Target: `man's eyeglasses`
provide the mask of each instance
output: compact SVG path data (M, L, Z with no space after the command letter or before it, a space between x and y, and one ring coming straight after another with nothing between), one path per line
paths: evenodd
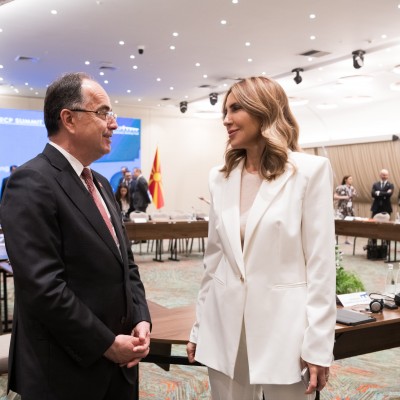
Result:
M117 120L117 114L112 111L96 111L80 109L72 109L69 111L82 112L93 113L97 115L100 118L109 122L110 121L113 119Z

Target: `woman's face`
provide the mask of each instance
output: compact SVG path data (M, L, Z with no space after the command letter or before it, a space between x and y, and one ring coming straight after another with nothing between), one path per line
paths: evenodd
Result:
M123 187L121 187L120 190L120 194L123 199L124 196L125 198L128 192L127 188Z
M251 115L241 107L232 93L230 93L227 98L224 118L223 123L227 130L231 147L235 149L245 149L247 150L253 147L257 147L261 144L263 146L264 140L261 134L261 125L258 119Z
M352 185L353 178L350 176L349 176L346 181L347 186L348 185Z

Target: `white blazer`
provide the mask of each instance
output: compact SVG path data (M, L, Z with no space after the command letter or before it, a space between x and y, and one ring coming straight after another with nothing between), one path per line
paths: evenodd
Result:
M243 322L246 331L250 378L251 384L290 384L300 381L300 357L313 364L329 366L332 360L336 314L335 278L336 274L334 249L335 245L334 221L332 201L332 172L328 159L303 153L290 151L286 172L273 182L263 181L249 213L245 233L243 252L241 247L240 230L240 194L242 163L226 179L217 167L211 170L209 182L211 197L208 242L204 260L205 272L198 298L195 322L189 340L197 344L195 360L233 377L240 336Z

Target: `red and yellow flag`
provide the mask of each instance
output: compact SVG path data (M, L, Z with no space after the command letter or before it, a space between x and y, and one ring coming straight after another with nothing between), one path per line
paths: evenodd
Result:
M157 209L164 207L164 200L162 182L161 169L159 157L158 152L158 147L157 147L155 155L152 169L151 174L149 180L149 191L152 196L152 200L154 204Z

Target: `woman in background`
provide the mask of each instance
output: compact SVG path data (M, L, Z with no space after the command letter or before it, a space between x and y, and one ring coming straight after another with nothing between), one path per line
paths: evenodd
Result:
M332 173L328 159L301 153L298 142L299 128L289 108L287 96L278 83L265 77L253 77L237 82L229 90L223 102L224 125L229 136L224 166L212 169L209 181L211 197L208 242L204 260L205 272L198 297L196 318L187 347L189 362L196 360L208 366L212 396L213 400L246 400L261 399L263 391L267 400L284 400L313 399L315 389L322 390L328 379L333 350L336 313L335 290L334 220L332 210ZM305 387L301 380L301 370L307 366L311 376Z
M130 212L131 213L134 209L131 200L128 186L124 185L126 184L122 184L120 185L119 185L115 194L116 200L120 207L122 215L124 219L129 219Z
M356 189L352 185L353 179L351 175L345 175L342 180L341 185L337 186L335 190L334 196L334 200L338 200L337 207L337 212L344 218L347 216L354 216L353 203L353 197L356 197L357 195ZM345 244L351 244L346 236L345 240Z

